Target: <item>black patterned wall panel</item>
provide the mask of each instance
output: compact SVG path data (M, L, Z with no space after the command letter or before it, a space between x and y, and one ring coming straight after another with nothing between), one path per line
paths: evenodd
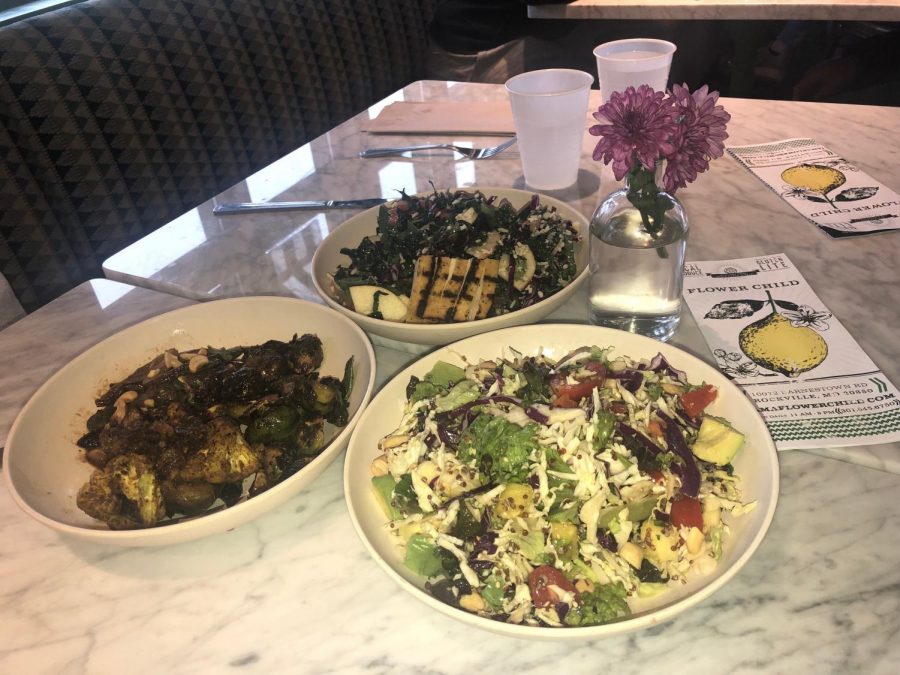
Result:
M101 261L137 239L422 75L427 45L427 21L434 0L91 0L0 28L0 265L26 310L33 310L84 280L101 275Z

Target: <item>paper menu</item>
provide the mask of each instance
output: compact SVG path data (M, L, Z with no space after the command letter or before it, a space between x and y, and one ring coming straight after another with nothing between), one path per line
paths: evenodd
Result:
M685 264L684 297L721 371L745 391L764 418L779 450L850 446L900 441L900 393L864 352L836 317L829 312L785 254L721 261L690 262Z
M763 144L729 147L727 151L808 220L834 238L850 237L877 233L900 228L900 195L812 139L796 138Z
M448 134L471 135L515 135L515 129L510 105L508 100L500 101L465 101L419 102L397 101L386 106L375 119L371 120L366 130L373 134Z

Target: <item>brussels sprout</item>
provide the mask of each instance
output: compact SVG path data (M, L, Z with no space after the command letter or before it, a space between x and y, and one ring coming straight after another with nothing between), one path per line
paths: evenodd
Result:
M167 509L171 513L179 513L187 515L195 515L201 513L207 509L215 502L217 495L214 486L209 483L201 481L180 482L164 481L161 486Z
M221 396L227 399L239 401L250 401L264 394L266 389L262 376L258 370L247 367L242 367L225 376L222 380L221 387Z
M293 439L298 452L303 455L314 455L318 453L324 442L324 427L322 419L307 421L301 421L294 430Z
M295 371L301 373L309 373L318 369L321 365L324 359L324 353L321 340L315 335L310 334L306 334L299 338L294 337L288 345L288 357Z
M268 350L262 350L258 353L255 353L247 358L245 362L246 367L251 368L258 371L262 380L270 385L286 375L291 371L289 364L284 355Z
M337 426L343 426L347 424L349 413L347 403L344 396L344 386L342 382L331 376L326 376L311 385L311 396L302 403L309 410L323 416L325 420Z
M299 419L299 412L291 406L277 406L268 411L263 415L253 420L246 430L245 437L250 443L273 443L287 440L290 436Z

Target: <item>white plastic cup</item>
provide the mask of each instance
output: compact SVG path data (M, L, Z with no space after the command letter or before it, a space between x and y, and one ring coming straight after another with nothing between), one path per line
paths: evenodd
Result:
M510 78L506 84L514 120L525 181L533 189L552 190L565 188L575 183L577 179L582 149L582 144L587 125L587 113L590 89L594 79L592 75L583 71L567 69L545 69L523 73Z
M623 91L630 86L637 88L644 83L657 91L666 91L672 59L677 46L669 41L644 38L611 41L597 46L593 51L597 64L601 100L605 104L613 92Z

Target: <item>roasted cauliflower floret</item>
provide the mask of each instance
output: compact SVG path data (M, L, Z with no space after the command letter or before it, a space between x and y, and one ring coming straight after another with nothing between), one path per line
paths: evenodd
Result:
M229 418L219 417L211 420L207 425L207 441L205 446L187 459L179 474L179 481L204 481L214 484L229 483L242 480L260 469L261 463L259 457L245 439L238 424Z
M77 506L91 516L122 528L132 526L152 526L166 516L164 499L152 463L147 457L132 453L125 453L115 457L102 469L95 470L90 479L80 490L76 498Z

